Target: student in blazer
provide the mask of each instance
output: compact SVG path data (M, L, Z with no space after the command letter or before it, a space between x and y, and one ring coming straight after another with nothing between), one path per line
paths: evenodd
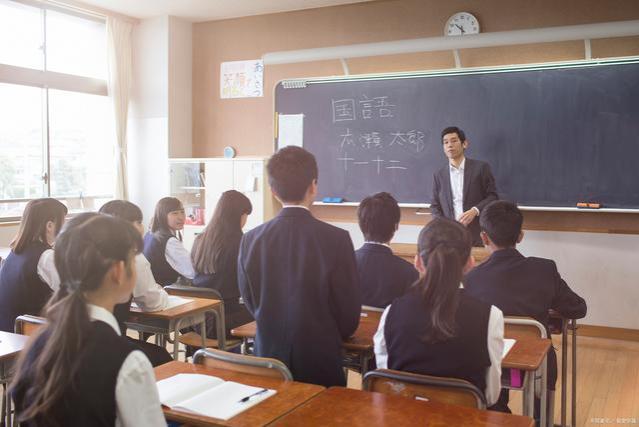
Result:
M327 386L346 385L342 364L342 341L355 331L359 322L361 303L353 246L348 232L315 219L309 210L317 191L317 166L314 156L301 147L284 147L273 155L267 165L270 186L275 197L283 203L283 209L275 218L244 234L240 244L238 267L238 280L240 291L247 308L257 320L255 355L279 359L289 367L295 380Z
M54 255L53 246L55 239L65 220L68 208L56 199L48 198L42 198L29 201L25 208L18 233L10 244L11 250L0 272L0 330L13 333L15 320L18 316L26 314L39 316L43 308L53 293L59 287L59 278L53 262Z
M113 313L115 305L128 301L135 284L136 273L134 257L142 247L141 235L129 222L103 215L94 215L85 221L63 230L56 243L55 264L62 283L48 304L46 314L47 322L32 338L20 356L10 391L16 406L18 420L22 426L58 425L63 426L158 426L166 424L161 410L155 378L151 365L143 353L122 336Z
M506 316L528 316L537 320L548 328L549 317L548 310L553 309L568 318L583 318L586 314L587 308L585 300L571 290L559 274L555 262L549 259L523 256L515 247L522 241L524 234L522 230L523 216L515 204L508 201L495 201L486 206L480 215L481 237L485 246L491 254L489 258L466 275L464 282L468 294L478 299L499 307ZM548 388L554 391L557 375L557 365L555 352L552 348L548 357ZM506 389L499 401L507 405L508 399Z
M393 254L389 244L399 225L401 214L397 201L389 193L383 192L365 198L360 204L357 211L359 225L365 239L364 245L355 252L360 285L362 293L362 304L385 309L394 299L403 295L406 291L418 278L418 272L412 264Z
M405 295L395 300L384 311L374 338L377 367L437 376L459 378L470 382L484 392L488 404L492 405L498 398L501 386L501 362L503 350L503 314L497 307L469 296L461 286L462 275L473 267L470 235L461 224L446 219L435 219L427 224L420 233L418 243L419 252L415 259L415 265L420 273L420 278Z
M456 127L448 127L442 131L442 146L449 163L434 174L431 202L431 212L434 217L445 217L459 222L468 228L471 233L473 241L473 246L482 246L478 217L482 209L490 202L498 199L495 183L490 167L486 162L465 158L465 152L469 143L463 131Z

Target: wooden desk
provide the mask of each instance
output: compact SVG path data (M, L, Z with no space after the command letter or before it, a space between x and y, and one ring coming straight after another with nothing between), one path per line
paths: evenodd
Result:
M357 330L351 337L343 341L343 346L346 351L357 353L359 360L359 367L363 376L367 372L369 363L374 353L373 337L377 329L381 316L381 312L363 310ZM231 330L231 335L240 338L244 341L242 348L245 349L247 339L256 337L257 323L254 321Z
M205 312L214 312L216 319L218 337L225 337L225 328L223 316L219 316L217 310L221 305L219 300L188 297L191 301L185 304L165 310L153 312L145 312L137 307L132 307L130 311L129 319L126 323L126 327L142 332L147 332L156 334L160 334L158 337L170 336L172 331L174 334L174 349L173 356L176 361L178 357L178 338L180 333L180 329L199 323L202 325L202 331L206 331L205 316ZM205 339L205 334L202 334L202 348L206 348ZM223 338L220 342L220 348L224 349L224 342ZM165 343L161 342L157 344L163 345Z
M274 423L274 427L297 426L352 426L356 427L387 426L399 427L408 426L488 426L533 427L532 418L439 403L415 400L403 397L336 387L331 387L306 403Z
M417 252L417 244L397 243L391 243L390 245L395 255L400 257L406 260L412 264L414 263L414 258ZM490 255L486 248L482 247L473 247L471 250L471 254L474 259L476 264L480 264L486 260Z
M6 392L6 387L10 380L10 375L12 366L15 359L19 353L25 346L29 338L26 336L0 331L0 383L3 389L2 394L2 417L0 420L4 422L6 426L11 426L11 401L10 397Z
M172 410L162 407L167 419L196 426L263 426L272 422L306 402L323 391L324 387L316 385L301 383L293 381L284 381L279 379L246 374L220 369L209 368L205 366L173 361L155 368L156 380L161 380L180 373L194 373L212 375L223 379L253 386L278 390L276 394L251 408L226 421Z

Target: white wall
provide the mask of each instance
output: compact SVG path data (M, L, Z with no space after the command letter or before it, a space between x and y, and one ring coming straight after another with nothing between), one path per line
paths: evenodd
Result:
M128 132L130 200L141 207L146 223L151 219L156 201L170 194L169 167L168 160L170 156L177 157L190 157L192 148L191 134L192 130L191 107L192 34L191 23L167 16L142 20L133 30L133 78Z
M639 317L637 313L639 306L639 235L630 235L595 233L536 231L526 231L524 239L518 248L524 255L554 259L561 275L571 288L586 300L588 307L588 314L581 322L592 325L635 329L639 329ZM421 226L401 225L393 240L394 243L416 243ZM332 223L348 231L357 250L363 243L364 239L356 223Z

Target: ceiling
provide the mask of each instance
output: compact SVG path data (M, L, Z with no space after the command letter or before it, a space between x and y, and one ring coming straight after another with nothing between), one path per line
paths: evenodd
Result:
M179 17L190 21L197 22L216 20L289 11L299 10L369 1L371 0L80 0L83 3L140 19L168 15Z

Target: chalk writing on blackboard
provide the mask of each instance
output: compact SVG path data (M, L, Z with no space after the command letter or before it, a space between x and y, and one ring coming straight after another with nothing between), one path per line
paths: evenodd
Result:
M350 129L346 127L346 132L340 135L341 139L341 149L344 149L344 146L347 145L351 146L354 144L353 135L350 131Z
M356 119L355 104L354 99L341 99L337 100L332 100L333 122L346 121L351 121Z
M337 160L339 161L343 161L344 163L344 170L347 171L348 169L348 162L350 161L354 161L355 159L347 156L349 155L345 152L343 157L338 158Z
M382 96L370 98L366 95L362 95L363 99L359 101L362 119L370 119L375 117L384 118L393 118L392 109L395 105L390 104L388 100L388 96Z
M359 140L361 144L362 148L366 149L377 148L382 148L382 141L381 136L379 132L369 132L360 134Z

